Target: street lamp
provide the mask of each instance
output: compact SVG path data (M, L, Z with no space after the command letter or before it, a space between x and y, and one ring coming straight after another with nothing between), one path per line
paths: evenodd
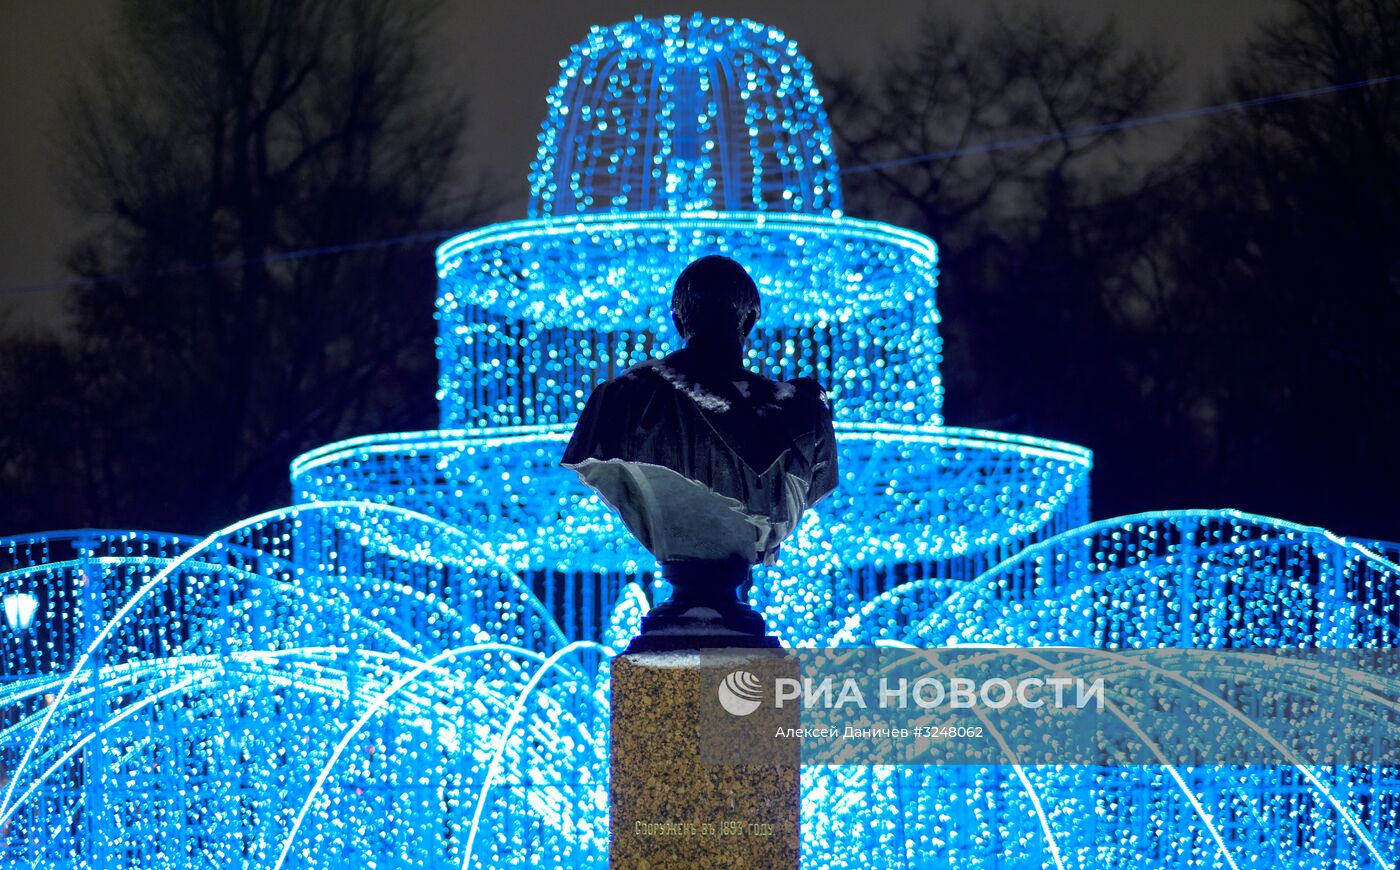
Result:
M11 631L20 634L26 632L31 628L38 605L38 599L32 594L27 592L7 593L3 599L5 619L7 624Z

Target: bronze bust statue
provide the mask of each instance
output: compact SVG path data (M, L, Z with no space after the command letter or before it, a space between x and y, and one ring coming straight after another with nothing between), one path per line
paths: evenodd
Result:
M562 459L618 513L629 530L658 560L675 593L648 614L627 652L720 647L776 647L777 639L766 636L763 619L738 594L754 564L775 564L781 541L792 532L803 512L832 491L838 479L832 416L825 392L811 377L776 382L743 368L743 347L761 312L757 286L740 264L723 256L706 256L690 264L677 279L671 305L673 321L686 346L664 358L645 361L595 388L589 398Z

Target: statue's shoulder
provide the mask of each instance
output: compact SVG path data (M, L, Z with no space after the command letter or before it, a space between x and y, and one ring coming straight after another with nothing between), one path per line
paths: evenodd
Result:
M633 365L614 377L598 384L595 389L614 394L634 392L640 389L654 389L662 379L662 359L648 359Z
M830 409L830 400L826 391L817 379L810 377L798 377L778 384L777 397L780 401L795 401L803 404L816 405L828 410Z
M664 358L648 358L633 365L620 374L615 380L635 379L643 379L659 375L667 362Z

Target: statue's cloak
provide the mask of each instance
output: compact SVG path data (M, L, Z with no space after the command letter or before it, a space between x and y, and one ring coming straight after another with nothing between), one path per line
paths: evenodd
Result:
M682 350L663 359L646 361L599 385L591 394L562 459L619 514L630 531L660 561L742 559L750 563L774 564L780 542L792 532L803 512L832 491L838 478L831 410L824 390L811 377L777 382L743 370L720 375L696 365Z

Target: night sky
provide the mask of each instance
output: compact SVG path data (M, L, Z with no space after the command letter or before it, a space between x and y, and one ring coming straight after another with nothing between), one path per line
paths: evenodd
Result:
M0 228L0 306L21 322L57 323L61 289L11 290L62 280L64 255L79 233L56 179L58 99L85 51L112 28L115 0L65 0L53 3L7 3L0 28ZM442 86L467 95L471 113L464 126L468 170L484 170L499 180L509 198L498 215L502 219L524 216L527 174L547 90L557 79L559 61L592 24L611 24L637 15L690 14L696 7L653 2L528 2L523 0L460 0L446 4L434 56ZM1132 40L1156 39L1182 60L1177 103L1183 106L1201 103L1232 48L1238 47L1273 5L1266 0L1181 0L1171 3L1144 3L1139 0L1062 0L1054 5L1091 24L1112 13ZM885 46L898 45L908 26L930 3L913 0L779 2L751 0L744 2L711 2L699 8L708 15L748 17L780 28L796 40L819 71L872 64ZM1175 137L1183 125L1155 127L1153 137ZM938 4L950 9L976 7L965 4Z

